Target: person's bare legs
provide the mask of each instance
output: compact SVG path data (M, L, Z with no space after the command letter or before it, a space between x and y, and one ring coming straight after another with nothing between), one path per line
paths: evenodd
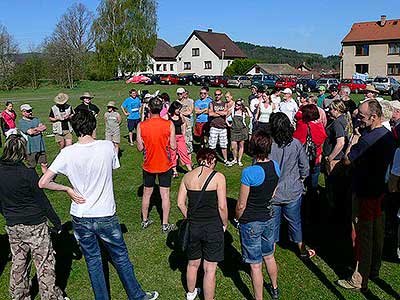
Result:
M168 224L170 208L170 188L168 187L160 187L160 193L162 201L163 216L162 217L163 221L162 224Z
M118 143L114 143L115 152L118 156L119 152L119 144Z
M187 164L186 166L188 171L192 171L193 169L191 164Z
M263 300L263 281L262 266L262 262L255 264L250 264L252 282L255 300Z
M203 284L204 296L204 300L212 300L214 299L215 291L216 275L216 271L217 263L215 262L210 262L206 260L205 259L203 264L204 274Z
M128 134L129 136L129 141L132 146L133 143L133 132L131 131L130 130Z
M47 172L48 168L47 164L41 164L42 175L43 174L45 174Z
M65 140L63 139L58 141L59 149L63 149L66 145L65 144Z
M188 291L188 292L192 293L194 292L196 287L197 275L198 269L201 263L201 259L196 259L198 260L189 260L188 262L186 276Z
M278 284L277 286L278 269L274 255L275 254L272 254L268 256L264 256L263 259L266 266L269 277L271 281L271 284L274 289L277 288Z
M231 143L233 158L234 161L238 161L239 160L240 162L240 159L238 159L237 151L238 149L238 143L236 141L232 141Z
M221 148L221 150L224 161L227 161L227 149Z
M148 219L148 212L150 203L150 199L153 192L153 187L144 187L142 201L142 215L143 221L147 221Z
M239 147L238 154L238 162L241 162L243 156L244 150L244 141L240 141L238 144L238 149Z

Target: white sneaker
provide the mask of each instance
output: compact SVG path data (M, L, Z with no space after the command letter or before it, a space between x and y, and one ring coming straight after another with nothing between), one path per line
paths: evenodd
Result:
M225 166L230 167L232 166L232 163L227 160L225 160L224 163Z
M239 162L236 161L238 160L233 160L229 162L232 164L230 165L233 165Z
M195 290L191 293L192 292L188 292L186 295L186 300L195 300L198 295L199 293L200 295L201 289L199 288L195 288Z
M243 165L243 164L240 160L238 163L238 166L242 167Z

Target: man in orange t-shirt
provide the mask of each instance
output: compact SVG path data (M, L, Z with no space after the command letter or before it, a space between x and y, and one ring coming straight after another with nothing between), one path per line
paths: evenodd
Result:
M154 97L149 101L150 114L150 118L140 123L137 129L137 147L139 151L144 151L143 178L144 190L142 200L142 230L151 225L155 221L148 219L148 213L151 195L152 195L156 177L158 177L160 192L162 203L163 217L162 232L167 233L174 229L174 224L169 224L170 198L169 200L172 172L172 163L169 156L169 149L174 150L176 149L175 129L173 123L160 117L160 113L163 107L162 101L159 97Z

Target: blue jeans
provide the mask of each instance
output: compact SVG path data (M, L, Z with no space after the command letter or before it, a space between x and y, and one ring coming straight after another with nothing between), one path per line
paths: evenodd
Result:
M274 253L274 224L272 219L265 221L255 221L247 223L241 223L239 228L240 232L241 246L243 259L245 263L256 264L262 262L264 256L268 256Z
M279 241L280 229L281 217L282 213L284 217L288 222L289 239L293 242L298 243L302 242L302 232L301 213L302 195L300 198L292 202L285 204L275 205L271 206L273 207L274 232L275 243Z
M311 168L309 177L310 183L310 187L314 189L317 189L318 187L318 181L320 173L320 169L321 165L320 162L313 167Z
M120 225L117 216L115 215L110 217L84 218L72 217L74 232L75 237L79 243L86 262L92 287L96 300L108 300L109 298L104 275L102 261L99 244L99 239L103 243L109 254L116 269L120 279L128 296L129 300L141 300L146 296L135 276L134 268L129 258L128 253L123 237Z

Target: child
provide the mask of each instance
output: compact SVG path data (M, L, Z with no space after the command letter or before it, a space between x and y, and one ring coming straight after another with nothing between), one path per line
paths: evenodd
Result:
M110 101L107 105L107 111L104 115L105 125L105 139L113 142L114 144L115 150L117 154L119 153L120 133L121 116L120 115L117 111L118 109L115 105L115 101Z

